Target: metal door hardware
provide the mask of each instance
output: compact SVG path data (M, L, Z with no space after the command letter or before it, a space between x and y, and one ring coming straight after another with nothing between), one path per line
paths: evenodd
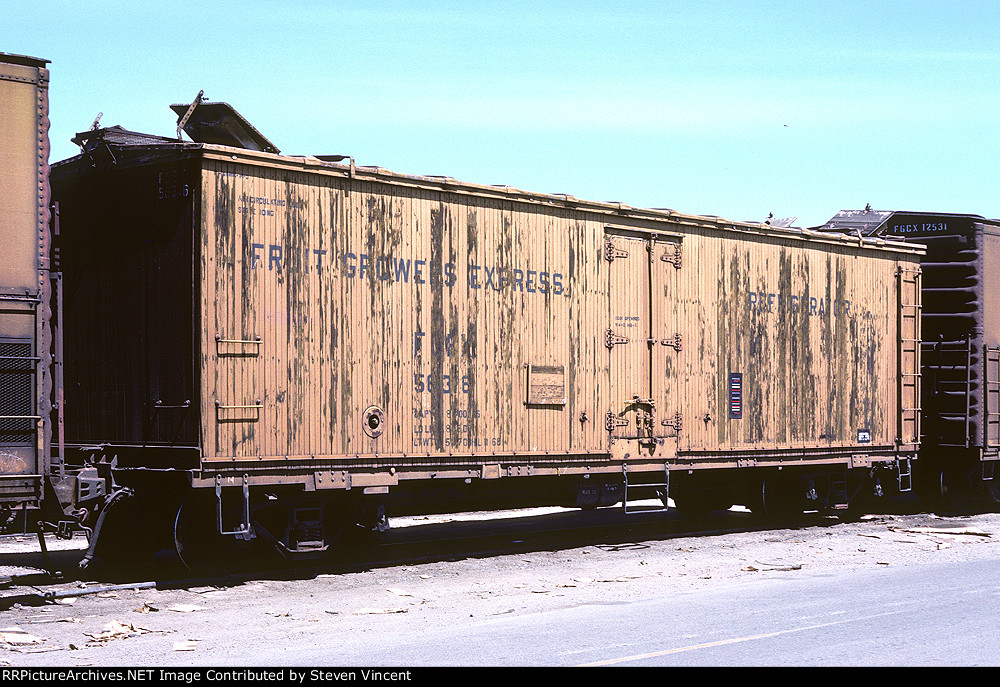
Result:
M680 269L682 265L682 252L681 245L678 244L674 246L672 250L668 248L661 257L662 261L672 264L675 268Z
M682 418L681 413L677 412L671 417L666 418L661 421L661 425L668 427L672 427L676 432L680 432L682 428Z
M629 343L629 338L621 335L615 334L611 328L606 329L606 348L611 349L616 345L620 345Z
M605 425L608 432L613 432L616 427L628 426L629 420L624 418L620 418L611 411L607 412Z
M671 347L680 352L682 349L682 337L679 333L672 336L662 339L660 343L665 346Z
M614 240L610 237L605 239L605 259L610 262L618 258L628 257L629 254L627 250L621 249L615 246Z

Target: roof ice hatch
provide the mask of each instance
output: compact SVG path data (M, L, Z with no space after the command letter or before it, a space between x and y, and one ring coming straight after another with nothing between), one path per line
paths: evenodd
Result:
M194 142L229 146L264 152L279 153L279 149L266 138L231 106L224 102L205 102L201 92L192 104L175 104L170 107L178 116L178 129L187 133Z

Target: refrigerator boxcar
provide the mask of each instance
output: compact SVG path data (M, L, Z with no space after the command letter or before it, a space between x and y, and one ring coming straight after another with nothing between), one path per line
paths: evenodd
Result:
M546 503L590 508L657 495L692 517L740 503L785 522L806 509L843 511L870 494L907 490L920 436L920 245L705 217L358 166L351 157L284 156L225 103L196 104L175 107L193 143L106 127L79 136L82 154L53 166L52 184L62 221L58 246L65 281L66 439L96 464L112 464L123 516L106 523L107 552L128 550L157 522L165 523L182 558L194 568L229 559L260 539L289 556L318 554L358 521L374 527L385 512Z

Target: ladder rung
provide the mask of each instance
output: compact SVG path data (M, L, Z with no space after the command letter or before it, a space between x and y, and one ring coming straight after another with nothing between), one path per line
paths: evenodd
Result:
M630 512L628 508L628 491L630 486L628 480L628 473L624 474L624 490L622 499L623 511L626 515ZM662 507L645 507L637 509L633 509L631 513L641 512L645 513L662 512L669 510L668 506L664 503ZM669 481L661 483L642 483L630 485L634 488L654 488L661 487L666 488L669 492ZM669 474L668 475L667 480L669 480Z

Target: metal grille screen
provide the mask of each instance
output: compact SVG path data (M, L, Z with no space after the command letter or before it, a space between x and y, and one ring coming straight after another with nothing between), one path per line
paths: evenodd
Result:
M30 341L24 342L0 341L0 445L31 445L35 421L29 417L35 415L33 387L33 378L35 363L32 357L32 346Z

